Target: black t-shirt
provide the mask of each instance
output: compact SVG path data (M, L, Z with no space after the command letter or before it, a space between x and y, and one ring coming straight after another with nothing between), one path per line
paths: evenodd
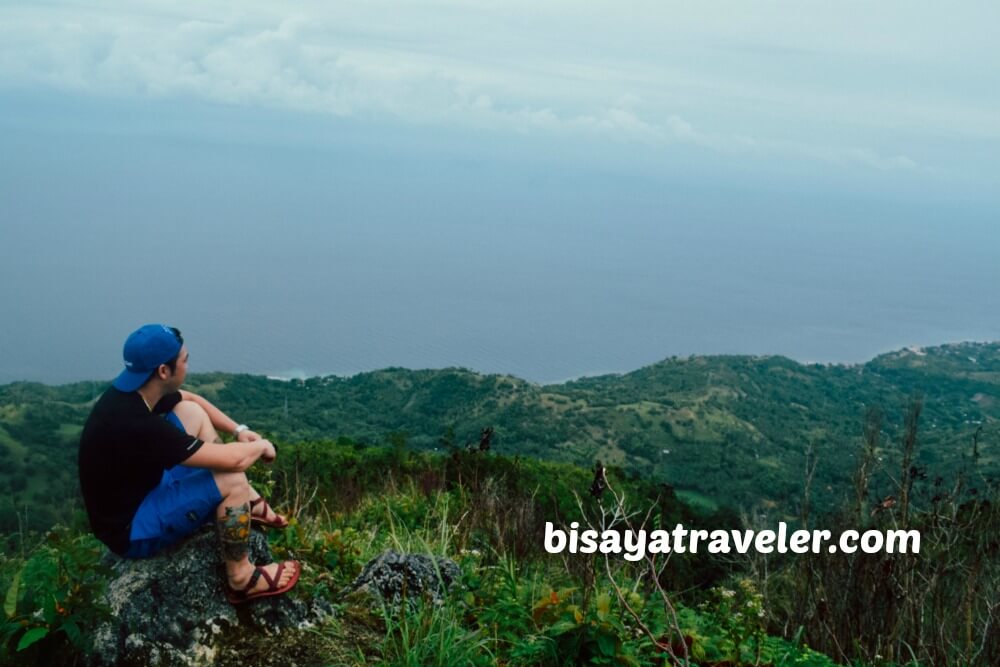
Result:
M128 550L132 519L146 495L159 484L164 470L183 462L202 446L202 441L181 431L161 417L173 409L181 400L179 391L163 397L150 413L141 395L136 392L122 392L111 386L97 401L83 429L79 449L79 472L81 488L93 532L114 552L121 554Z

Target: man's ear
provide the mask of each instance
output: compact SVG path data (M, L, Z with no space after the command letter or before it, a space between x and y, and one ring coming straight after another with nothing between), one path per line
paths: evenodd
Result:
M162 380L167 380L170 376L170 367L166 364L162 364L157 368L156 373L157 377Z

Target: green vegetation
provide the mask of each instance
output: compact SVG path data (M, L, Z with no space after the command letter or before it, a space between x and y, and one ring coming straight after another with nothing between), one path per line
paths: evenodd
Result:
M697 492L701 500L737 507L777 507L788 517L798 515L807 448L812 447L820 461L811 499L817 509L830 509L844 502L856 461L852 453L861 437L860 420L870 405L884 409L883 440L893 441L903 427L900 416L910 395L922 394L925 408L917 464L948 478L965 465L977 437L977 464L986 478L1000 478L1000 344L964 344L886 354L860 366L803 365L781 357L740 356L673 358L628 374L587 378L559 385L539 386L506 376L482 375L459 369L418 371L387 369L346 378L328 377L282 381L247 375L208 374L190 377L189 386L260 431L287 442L324 441L344 436L369 444L404 436L410 448L429 451L478 442L480 428L491 424L497 430L493 446L498 452L591 466L596 458L686 491ZM46 530L76 502L76 437L94 399L105 389L99 382L86 382L54 387L26 382L0 386L0 535L25 529ZM879 465L894 469L898 463L893 449L886 449ZM874 487L872 494L892 492L888 486Z
M68 664L74 662L77 656L88 652L92 638L90 632L105 613L99 597L110 571L100 562L106 548L91 535L56 526L26 555L0 560L0 577L3 581L4 599L4 616L0 624L0 659L43 651L47 664Z
M573 466L467 452L441 457L394 447L368 447L344 440L339 443L283 444L284 464L253 469L259 485L273 485L278 504L291 510L292 528L268 533L277 558L294 556L304 562L304 576L294 595L327 597L339 607L338 617L314 635L306 660L322 664L452 665L658 665L687 660L688 664L833 665L833 661L807 648L801 637L787 640L767 634L763 599L750 581L736 576L731 565L707 556L676 555L654 582L641 565L599 555L564 559L544 553L540 536L546 519L594 521L613 498L594 499L585 492L593 474ZM0 590L6 591L5 615L0 624L0 661L15 664L66 664L83 659L89 649L86 639L103 613L98 602L106 572L100 566L101 547L79 529L56 528L24 553L0 560ZM443 605L419 604L391 610L360 596L343 597L337 593L359 573L362 563L387 549L446 556L458 562L464 576ZM732 515L694 513L667 489L611 468L608 482L636 508L647 508L650 526L722 527L736 520ZM225 661L253 663L257 643L243 641ZM665 605L662 596L668 590L688 590ZM734 604L746 609L746 621L732 616Z
M696 509L679 500L673 490L615 467L608 468L608 488L599 499L587 494L594 473L571 465L461 450L445 455L414 451L398 441L388 446L369 446L343 439L337 442L281 443L282 458L272 467L256 466L251 475L291 517L291 528L268 533L276 558L295 557L304 563L304 576L293 595L327 597L339 610L335 620L295 642L299 663L340 665L692 665L942 665L987 664L1000 655L1000 643L989 628L1000 587L997 552L1000 541L999 497L960 501L962 481L928 506L873 511L880 503L868 501L825 518L824 528L917 527L925 544L920 556L818 554L799 557L671 554L669 560L638 562L598 554L561 557L543 552L544 521L606 527L669 528L679 522L690 528L732 528L741 522L728 510ZM101 549L77 518L74 529L58 528L0 560L0 592L5 592L5 616L0 622L0 664L68 664L85 658L88 638L103 612L99 603L105 572L100 567ZM342 595L364 563L387 549L450 557L462 568L461 582L442 605L427 603L388 609L361 595ZM242 638L218 664L257 664L276 644L262 638ZM915 479L913 488L933 483ZM870 440L860 456L875 448Z
M630 373L542 387L508 377L479 375L465 370L411 371L400 369L287 382L246 375L209 374L190 377L190 387L278 442L277 465L253 469L254 483L294 516L291 529L269 534L277 556L293 554L307 564L297 595L326 597L341 608L337 620L302 641L303 650L321 664L663 665L995 664L1000 655L1000 445L1000 344L963 344L888 354L859 366L802 365L779 357L706 357L670 360ZM87 382L55 387L20 382L0 387L0 534L6 536L0 575L5 614L0 625L0 657L18 664L65 664L86 656L88 632L100 617L101 547L89 535L76 488L76 437L102 385ZM562 558L542 552L544 521L604 525L616 509L650 527L774 527L779 520L832 530L913 527L924 535L920 556L879 554L725 557L673 553L665 569L599 555ZM462 567L463 584L444 605L418 605L398 613L342 598L339 593L367 561L386 549L449 556ZM588 494L595 457L609 464L610 489L599 502ZM270 644L251 641L235 648L233 662L255 663ZM480 429L496 428L488 453L479 451Z

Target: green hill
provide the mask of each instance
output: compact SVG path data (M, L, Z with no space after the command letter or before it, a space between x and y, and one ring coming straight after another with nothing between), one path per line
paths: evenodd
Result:
M510 376L484 375L462 369L414 370L391 368L345 378L333 376L286 381L257 376L214 373L190 376L188 387L208 397L226 411L280 441L331 440L344 436L368 444L404 439L413 449L428 450L477 442L481 427L494 426L496 451L587 465L596 458L671 485L705 502L741 506L758 503L796 514L809 446L820 459L812 495L817 508L832 507L848 496L866 409L876 405L884 411L881 463L885 469L896 469L895 446L907 400L916 393L925 397L917 463L927 475L948 477L969 464L974 437L978 438L976 470L985 478L1000 478L1000 449L997 426L1000 410L1000 344L963 343L887 354L861 365L801 364L783 357L718 356L671 358L630 373L585 378L557 385L537 385ZM75 497L75 441L93 400L105 387L95 381L54 387L29 382L0 386L0 531L10 533L22 523L41 529L55 522L59 499ZM872 494L890 491L877 480Z
M295 595L326 597L344 614L336 623L300 637L302 650L339 664L570 664L827 665L994 664L1000 653L995 627L1000 541L998 442L1000 344L964 344L889 353L859 366L800 364L782 357L717 356L668 359L634 372L542 386L514 378L453 369L414 371L402 369L291 381L219 373L192 376L188 386L279 442L276 465L254 467L255 484L296 515L296 527L271 539L278 556L304 558L310 567ZM0 593L5 592L5 619L0 625L0 664L77 664L86 657L88 633L100 615L101 547L89 533L78 502L75 458L78 432L103 384L85 382L56 387L24 382L0 386L0 530L8 536L0 560ZM541 552L541 527L546 520L597 522L609 505L586 494L593 473L570 464L610 463L609 481L630 499L629 510L660 527L773 527L780 519L798 515L809 450L819 459L812 486L812 526L831 530L914 527L924 535L921 554L712 557L675 554L654 581L645 563L558 558ZM366 561L387 548L447 555L463 566L463 588L447 604L399 619L356 609L337 593ZM880 425L866 499L855 505L855 483L865 423ZM905 414L922 397L916 460L905 471L900 463ZM226 657L224 664L255 664L271 639L257 637ZM496 428L489 453L475 451L484 426ZM35 533L62 524L44 538Z

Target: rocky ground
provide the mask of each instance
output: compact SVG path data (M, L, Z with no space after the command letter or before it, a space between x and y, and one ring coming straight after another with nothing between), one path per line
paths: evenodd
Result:
M441 604L444 591L460 577L459 567L448 559L386 552L369 562L355 581L342 592L336 606L319 596L308 600L301 590L233 607L223 595L224 572L214 533L206 529L174 548L152 558L129 561L108 555L115 573L107 589L106 600L112 619L97 630L93 644L96 665L228 666L267 665L363 664L385 633L381 619L382 609L397 610L404 599L412 603L422 599ZM265 537L255 531L251 543L251 560L259 565L273 562Z

